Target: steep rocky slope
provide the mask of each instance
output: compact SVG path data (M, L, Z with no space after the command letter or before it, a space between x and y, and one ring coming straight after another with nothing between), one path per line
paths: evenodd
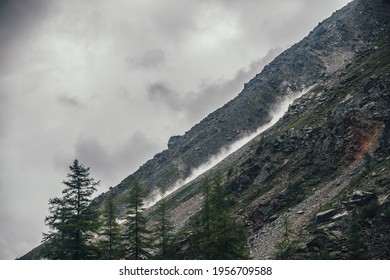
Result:
M350 247L352 215L357 215L357 223L361 229L358 236L362 247L366 248L366 258L386 258L390 257L389 216L390 173L389 134L390 101L389 94L390 76L389 61L390 57L389 38L389 3L382 1L355 1L320 24L308 37L281 55L250 83L257 84L264 80L263 76L275 72L283 73L284 69L289 65L286 61L290 51L305 53L305 59L310 61L309 67L303 61L301 66L320 71L309 84L316 84L307 94L295 101L281 121L271 129L260 135L234 155L228 158L204 176L212 177L216 169L224 174L224 182L230 193L229 199L234 213L245 220L250 235L249 242L254 258L274 258L276 245L283 239L283 224L286 219L290 222L297 247L293 258L353 258ZM173 215L181 222L177 225L184 225L183 220L194 214L199 208L201 196L196 192L200 179L173 195ZM283 85L283 79L274 84Z
M278 102L285 96L328 79L339 70L349 65L356 55L370 50L375 47L378 34L385 34L383 22L372 13L374 8L364 7L365 4L360 1L354 1L328 19L321 23L304 39L283 53L271 63L265 67L263 71L246 84L242 92L234 99L221 108L212 113L182 136L173 136L168 143L168 149L160 153L140 167L138 171L126 178L112 190L117 196L121 196L127 189L132 180L136 177L142 182L148 191L154 188L168 188L178 180L187 177L192 169L204 162L212 155L217 153L220 148L233 142L247 133L254 131L260 126L268 122L270 118L269 113ZM374 1L374 5L383 5Z
M174 136L169 140L168 149L158 154L111 190L123 214L125 195L133 179L138 178L149 193L156 189L169 188L178 180L187 177L191 171L227 145L270 121L272 111L283 98L306 88L311 88L305 95L295 101L283 118L279 122L213 168L169 196L169 205L179 236L177 240L178 256L185 258L185 249L191 246L186 229L189 220L199 210L202 199L199 189L200 181L206 177L213 177L217 169L221 174L226 187L233 215L244 220L248 231L251 251L254 258L275 258L275 245L283 239L283 224L287 219L291 224L294 247L294 258L322 258L329 257L342 259L351 257L351 228L354 223L360 227L358 238L367 249L367 258L388 258L390 254L389 222L390 212L390 144L390 75L389 62L390 56L389 27L390 3L386 0L355 0L318 25L307 37L284 52L247 83L241 93L234 99L208 116L182 136ZM94 202L95 207L100 207L108 194L101 194ZM155 206L149 209L149 215L153 218Z
M367 258L388 258L390 254L389 222L390 206L389 196L390 192L389 115L390 111L389 86L390 77L389 66L390 51L389 44L377 46L349 65L348 70L341 70L336 74L336 78L321 82L307 94L293 104L288 112L276 126L259 136L248 146L243 148L238 155L228 158L215 168L223 171L225 184L230 192L229 199L235 214L245 220L250 236L249 240L253 257L261 259L275 257L275 247L283 238L284 231L283 224L285 220L291 221L292 237L297 243L296 258L350 258L348 247L352 216L356 212L361 229L359 237L367 247ZM182 202L173 208L174 213L188 210L193 215L199 207L201 196L195 194L197 181L176 194L175 200ZM215 171L211 170L206 176L212 176ZM186 217L176 214L181 219Z

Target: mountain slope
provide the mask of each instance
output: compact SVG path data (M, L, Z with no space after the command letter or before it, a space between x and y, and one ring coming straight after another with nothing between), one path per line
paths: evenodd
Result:
M275 251L275 246L283 234L282 224L284 219L290 220L300 246L299 257L317 258L326 250L331 251L334 258L349 258L347 247L348 232L352 213L359 213L363 227L362 236L371 241L369 245L371 258L389 258L388 245L378 249L378 244L389 244L388 226L389 208L389 128L389 57L389 4L382 1L355 1L323 22L302 41L281 55L250 83L266 80L267 76L275 72L282 73L289 65L284 58L305 52L307 56L321 59L323 67L315 67L316 63L301 64L323 72L308 83L317 85L291 106L289 111L278 124L255 139L240 151L220 164L215 168L224 174L225 184L230 192L230 200L235 214L245 219L250 235L250 242L253 258L273 258ZM196 180L174 196L173 213L182 225L186 224L181 220L188 218L188 211L193 215L199 208L201 197L195 193L200 180ZM315 219L317 215L326 210L333 214L327 219ZM367 220L364 216L366 211L371 211L371 217ZM369 233L378 236L374 241L369 239ZM212 176L215 171L211 170L203 176ZM376 224L381 226L364 228L368 224ZM319 60L307 58L311 61Z
M221 147L227 145L240 138L247 133L254 131L259 127L269 121L269 114L273 107L285 96L292 92L299 91L327 78L331 74L342 66L353 56L355 52L362 51L371 47L364 39L359 41L359 37L364 38L369 36L362 25L361 21L345 20L350 10L353 10L357 3L352 3L346 8L338 12L329 20L324 21L306 38L285 52L264 68L263 72L246 84L242 92L234 99L221 108L212 113L182 136L172 137L168 144L169 148L158 154L151 160L146 163L136 172L123 180L113 191L118 195L126 191L133 178L137 177L145 186L148 191L154 188L167 188L178 180L187 177L192 169L204 162L212 155L217 153ZM349 31L353 29L356 34L352 36Z
M390 121L389 20L390 6L389 1L377 0L355 0L318 25L307 37L284 52L247 83L240 94L221 108L212 113L182 136L172 137L168 144L168 149L158 154L111 190L123 214L125 196L132 181L137 177L149 193L156 189L169 188L224 147L270 121L274 108L286 97L310 87L307 93L295 101L283 118L279 122L213 168L169 196L169 204L179 236L178 241L189 240L186 228L188 221L199 209L202 197L199 193L199 184L202 178L214 176L216 169L220 172L228 192L228 198L232 206L232 214L246 221L252 255L256 258L274 258L275 246L282 238L282 222L287 219L291 221L297 245L294 256L301 258L316 258L329 251L334 258L348 258L348 234L353 213L358 213L363 237L370 234L377 237L368 245L373 258L388 258L390 253L384 249L377 249L380 243L390 244L388 235L390 164ZM95 198L94 205L100 208L108 193ZM374 209L368 218L362 214L370 203ZM185 257L185 251L178 242L179 257ZM153 206L149 211L150 218L154 216ZM329 211L328 216L323 217L319 213Z

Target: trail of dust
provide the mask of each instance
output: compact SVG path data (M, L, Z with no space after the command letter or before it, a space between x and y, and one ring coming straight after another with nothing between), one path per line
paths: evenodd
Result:
M271 120L266 124L261 126L254 132L240 139L234 143L226 147L222 147L220 151L215 155L208 159L207 161L191 171L190 175L187 178L179 180L165 191L165 195L168 195L179 189L199 176L209 170L215 166L230 155L235 152L253 139L261 133L265 131L277 123L283 116L288 110L289 106L297 99L309 91L313 87L311 87L297 93L293 93L283 99L278 105L274 111L270 112ZM155 190L144 202L145 207L148 208L152 206L162 199L162 195L159 190Z

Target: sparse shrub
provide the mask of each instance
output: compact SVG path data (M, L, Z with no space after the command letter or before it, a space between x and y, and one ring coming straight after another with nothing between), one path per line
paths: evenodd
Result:
M362 220L375 218L379 211L379 205L377 199L372 199L367 205L362 208L360 217L361 217Z
M328 249L325 249L321 251L320 252L317 258L319 260L332 260L333 258L330 253Z
M383 217L384 221L390 223L390 208L389 206L383 210Z
M294 242L290 243L289 243L284 240L280 242L278 242L275 246L276 250L275 255L275 259L282 260L294 259L294 258L296 251L296 246Z
M348 234L347 243L347 247L349 251L349 258L355 260L361 260L366 259L368 258L367 251L368 247L363 236L362 231L361 224L360 226L358 216L355 211L352 216L352 217Z
M234 168L230 167L227 173L227 177L231 177L233 173L233 169Z
M276 251L275 254L275 258L281 260L294 259L295 254L297 248L296 243L297 242L292 240L292 236L293 232L292 228L291 223L286 217L285 219L284 217L282 227L283 225L283 239L279 242L276 243L275 247Z

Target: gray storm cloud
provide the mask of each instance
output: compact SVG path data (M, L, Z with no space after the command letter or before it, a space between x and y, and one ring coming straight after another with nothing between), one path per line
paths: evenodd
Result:
M13 65L14 58L14 50L23 48L23 44L26 40L30 40L34 35L36 26L43 23L49 12L49 7L44 0L26 1L28 0L14 1L7 0L0 2L0 38L1 42L0 53L0 74L5 75L9 72Z
M216 81L201 81L198 90L195 92L193 91L182 94L174 90L171 86L160 81L153 83L148 86L148 98L152 101L167 107L175 111L179 111L185 115L189 122L194 123L199 121L218 107L222 106L228 101L236 96L243 88L244 84L260 72L262 68L274 59L283 49L271 49L263 58L253 62L247 67L238 70L233 77L228 80L224 79Z
M12 259L20 256L40 243L42 234L46 229L43 222L49 198L60 195L69 165L75 157L91 168L91 173L96 180L102 180L99 193L118 183L158 152L166 148L167 141L171 135L181 134L214 110L236 96L247 81L251 78L282 49L298 41L322 20L350 1L342 0L321 1L317 0L246 1L204 0L131 1L77 0L20 0L16 1L0 1L0 247L0 259Z

